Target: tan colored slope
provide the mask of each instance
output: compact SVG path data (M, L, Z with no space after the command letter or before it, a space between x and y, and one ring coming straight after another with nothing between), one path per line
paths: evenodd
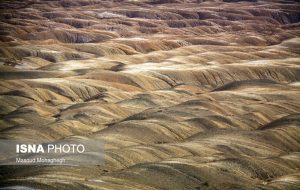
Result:
M95 166L0 166L0 189L15 189L19 187L33 189L117 189L178 190L254 189L279 190L300 188L300 143L299 139L300 85L300 55L299 3L295 1L197 1L170 1L166 0L120 1L116 2L108 1L65 0L61 1L0 1L0 139L34 139L49 142L71 138L81 138L105 141L105 164Z

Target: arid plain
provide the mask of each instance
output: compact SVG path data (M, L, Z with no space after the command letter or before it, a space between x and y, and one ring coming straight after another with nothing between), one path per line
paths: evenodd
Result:
M35 1L0 1L0 138L15 140L35 139L49 142L72 137L105 141L105 164L96 166L0 166L0 189L57 189L62 190L100 189L187 190L229 190L238 189L265 190L300 189L300 5L297 1L245 1L231 0L217 1L146 0L136 1L63 0Z

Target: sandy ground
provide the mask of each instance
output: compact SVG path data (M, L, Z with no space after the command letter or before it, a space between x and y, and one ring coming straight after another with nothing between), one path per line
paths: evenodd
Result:
M295 1L203 1L158 0L124 1L76 0L44 1L0 1L0 138L15 140L35 139L50 142L75 136L105 142L105 164L94 166L0 166L0 189L73 189L98 189L191 190L258 189L263 190L300 189L300 44L300 4Z

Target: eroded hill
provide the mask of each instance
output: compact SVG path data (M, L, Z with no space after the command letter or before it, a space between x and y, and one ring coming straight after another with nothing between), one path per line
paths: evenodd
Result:
M37 139L49 142L74 136L90 139L104 140L105 144L105 164L100 166L4 166L0 168L1 187L15 189L22 186L31 189L165 189L171 190L195 189L267 189L300 189L300 82L300 24L300 4L295 1L176 1L160 0L126 1L74 0L44 1L0 1L0 54L1 58L0 73L0 123L0 139Z

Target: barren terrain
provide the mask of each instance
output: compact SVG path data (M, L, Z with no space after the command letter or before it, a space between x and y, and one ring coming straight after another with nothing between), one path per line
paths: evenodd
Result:
M0 166L0 189L79 189L105 189L182 190L207 190L258 189L263 190L300 189L300 3L291 0L271 1L241 1L237 0L211 1L155 0L127 1L76 0L6 1L2 0L0 6L0 139L37 139L49 142L74 136L81 138L101 140L105 142L105 164L97 166Z

